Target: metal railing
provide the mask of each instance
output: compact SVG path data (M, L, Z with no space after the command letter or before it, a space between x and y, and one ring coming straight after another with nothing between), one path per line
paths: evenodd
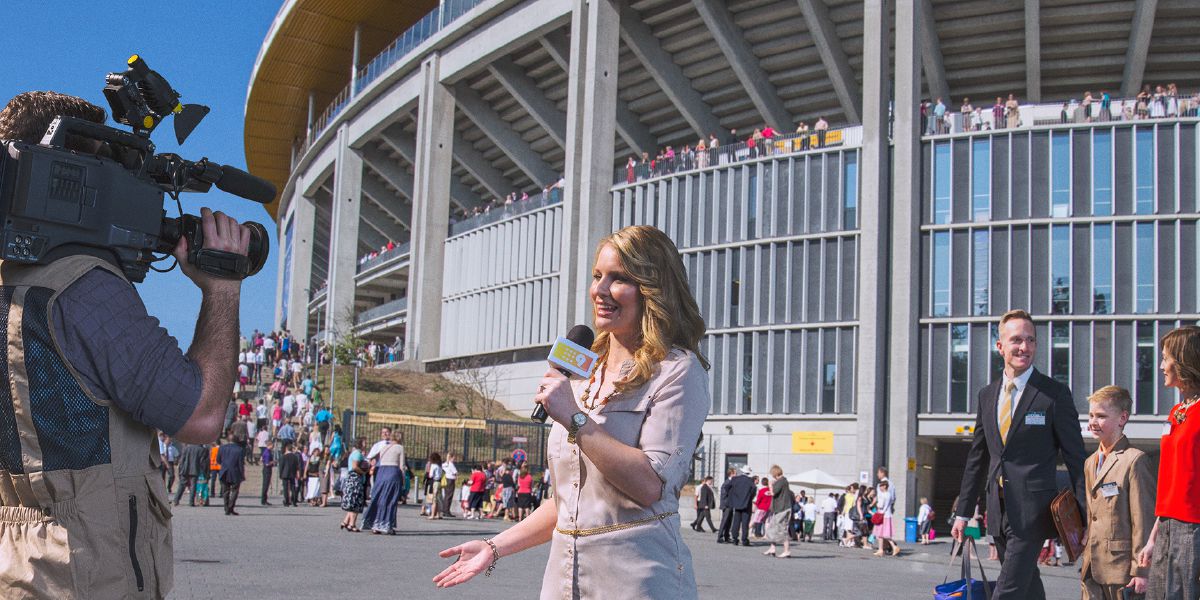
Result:
M455 222L450 225L450 236L458 235L486 225L504 220L511 217L527 213L562 202L562 192L561 188L553 187L548 194L539 193L524 200L518 200L510 204L504 204L490 208L487 212Z
M635 183L656 177L678 174L750 160L773 156L790 155L823 150L836 147L859 147L862 142L862 126L826 130L823 137L819 132L793 133L773 136L769 141L757 141L752 145L746 142L719 146L715 149L695 150L677 153L672 157L646 163L635 157L635 163L614 169L614 185Z
M359 68L353 85L348 83L334 99L310 125L308 141L306 140L304 150L317 138L349 103L356 96L372 82L424 42L479 4L484 0L442 0L441 4L400 35L396 39L364 66Z
M531 470L538 473L547 461L544 453L550 426L529 422L487 419L482 429L444 427L376 422L369 422L368 413L345 410L343 414L343 429L355 423L357 436L367 438L369 444L378 439L380 430L385 426L401 433L407 459L419 477L430 452L437 452L444 458L448 452L453 452L459 457L456 463L462 478L468 475L472 466L486 462L511 458L517 449L524 451Z
M410 253L410 242L405 242L395 246L392 250L388 250L381 253L378 256L362 261L358 264L356 273L362 273L382 264L396 260L401 260Z
M993 106L982 106L978 112L963 113L960 107L953 111L948 107L940 122L932 113L926 116L922 123L922 136L945 135L984 130L1021 129L1039 126L1148 120L1163 118L1190 118L1200 116L1200 96L1188 96L1172 97L1168 96L1157 106L1158 101L1152 98L1140 106L1137 98L1112 99L1106 109L1098 96L1086 106L1079 100L1055 103L1019 104L1013 118L1015 126L1009 127L1009 113L1005 110L995 111Z
M392 315L406 311L407 307L407 297L402 297L382 304L378 306L359 312L355 317L355 324L360 325Z

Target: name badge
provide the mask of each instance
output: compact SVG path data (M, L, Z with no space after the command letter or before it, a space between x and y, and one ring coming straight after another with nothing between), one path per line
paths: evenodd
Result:
M1119 489L1116 482L1109 482L1101 485L1099 489L1103 497L1108 498L1117 496L1119 493Z
M1169 420L1163 424L1163 428L1162 429L1161 436L1167 436L1171 434L1172 429L1172 425Z
M1033 425L1042 426L1046 425L1046 416L1045 412L1040 411L1036 412L1028 412L1025 419L1025 425Z

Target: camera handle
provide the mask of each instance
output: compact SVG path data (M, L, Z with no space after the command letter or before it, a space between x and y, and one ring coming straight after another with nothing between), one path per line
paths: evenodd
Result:
M72 134L129 148L138 152L144 157L153 153L154 147L151 141L147 138L82 119L71 117L58 116L51 123L39 144L43 146L62 148L66 146L67 136Z
M189 249L189 262L205 273L225 279L241 280L249 275L249 261L247 256L225 251L210 249L201 249L193 251Z

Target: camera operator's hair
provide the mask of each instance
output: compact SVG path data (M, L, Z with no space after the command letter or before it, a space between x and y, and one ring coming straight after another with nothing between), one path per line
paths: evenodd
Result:
M102 124L106 121L106 112L101 108L77 97L50 91L33 91L22 93L12 98L0 113L0 139L15 140L30 143L38 143L56 116L74 117Z

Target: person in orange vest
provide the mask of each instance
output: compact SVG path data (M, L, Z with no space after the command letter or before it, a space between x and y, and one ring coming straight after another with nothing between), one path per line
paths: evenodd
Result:
M209 506L209 498L215 489L212 483L219 479L221 467L217 459L219 448L218 444L210 448L210 457L208 481L209 483L209 494L204 496L204 506Z

